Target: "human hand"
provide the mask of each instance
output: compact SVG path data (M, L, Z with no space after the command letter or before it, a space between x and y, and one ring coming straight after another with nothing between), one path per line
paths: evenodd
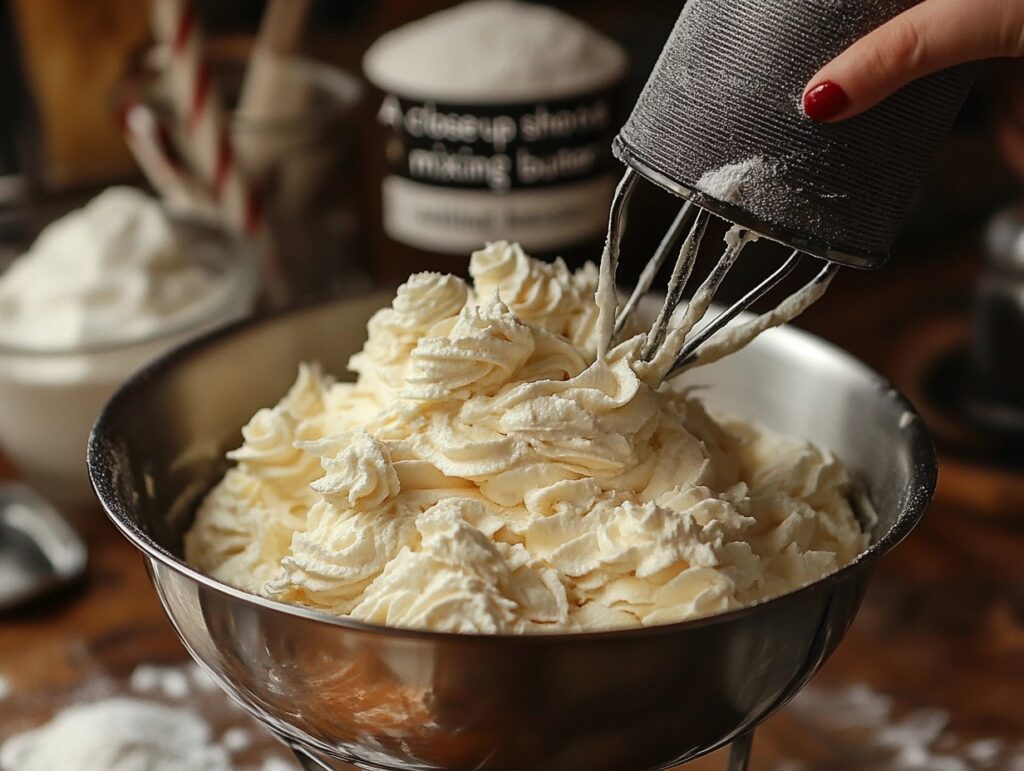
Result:
M803 108L808 117L819 122L841 121L863 112L913 80L960 63L988 58L1024 56L1024 0L923 0L856 42L816 73L810 81L803 97Z

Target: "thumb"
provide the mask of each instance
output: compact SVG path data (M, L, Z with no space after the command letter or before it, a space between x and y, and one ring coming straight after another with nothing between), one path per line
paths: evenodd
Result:
M960 63L988 58L1024 55L1024 0L925 0L902 13L856 42L816 73L809 83L803 98L804 111L812 119L823 122L837 121L852 117L873 106L913 80Z

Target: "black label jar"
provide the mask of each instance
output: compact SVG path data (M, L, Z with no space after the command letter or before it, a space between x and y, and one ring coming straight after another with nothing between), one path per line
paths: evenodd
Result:
M381 185L382 225L388 239L421 252L409 269L433 267L464 270L469 253L496 239L516 241L535 254L554 256L588 244L597 249L606 229L608 209L617 176L609 148L618 123L618 93L627 68L625 53L617 44L562 12L544 6L501 0L480 0L443 11L389 33L373 45L363 62L368 77L382 92L377 118L383 132L384 167Z

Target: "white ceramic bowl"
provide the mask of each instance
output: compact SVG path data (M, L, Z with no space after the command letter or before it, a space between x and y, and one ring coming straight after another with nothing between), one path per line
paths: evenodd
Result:
M210 226L179 218L171 218L196 251L196 259L214 267L223 279L216 293L198 303L195 311L156 333L97 345L44 349L0 341L0 448L34 487L46 497L58 503L75 506L95 506L95 500L88 482L85 459L89 431L103 405L124 381L140 367L184 341L248 314L253 306L257 283L254 261L237 240Z

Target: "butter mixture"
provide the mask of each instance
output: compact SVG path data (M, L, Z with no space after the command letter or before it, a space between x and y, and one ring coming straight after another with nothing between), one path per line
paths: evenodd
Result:
M259 595L377 624L455 632L501 633L588 630L661 624L722 612L786 592L818 579L853 560L868 542L849 504L850 482L842 464L827 451L741 421L710 415L693 394L668 384L658 387L659 375L638 361L639 335L604 351L593 265L572 274L560 261L550 265L530 258L516 245L498 241L471 256L472 286L455 277L430 273L415 274L369 323L367 344L349 363L357 382L336 382L313 364L302 366L296 383L276 406L260 410L243 430L244 444L229 454L236 464L202 502L185 544L187 561L221 581Z

